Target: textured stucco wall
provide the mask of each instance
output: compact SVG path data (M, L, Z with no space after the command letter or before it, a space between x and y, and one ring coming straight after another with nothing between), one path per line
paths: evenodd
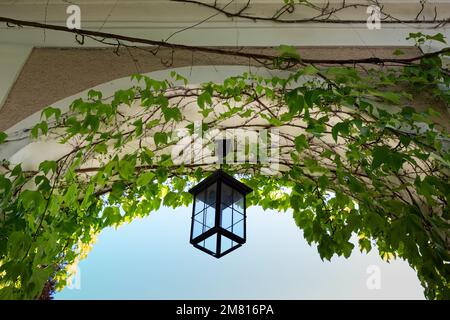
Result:
M144 73L171 68L181 67L193 65L254 65L254 62L241 58L231 57L178 50L173 53L173 60L171 50L162 49L155 55L140 49L121 49L118 56L112 48L34 48L11 89L0 112L0 130L5 130L34 113L57 101L97 85L137 73ZM305 58L334 58L339 59L369 57L374 55L381 56L390 56L394 49L390 47L305 47L299 49L301 56ZM253 48L244 49L258 52L275 53L273 48ZM407 56L415 56L420 52L415 48L403 48Z

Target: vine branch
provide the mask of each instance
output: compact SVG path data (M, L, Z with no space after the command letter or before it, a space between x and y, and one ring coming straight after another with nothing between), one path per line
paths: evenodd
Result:
M99 43L108 45L112 45L117 48L121 46L130 47L126 42L166 48L191 51L230 56L240 57L254 60L261 63L270 63L279 56L269 54L257 53L211 47L207 47L177 44L168 42L129 36L111 33L81 29L70 29L64 26L15 19L4 17L0 17L0 22L4 22L7 26L28 27L63 32L73 34L77 37L79 44L84 44L84 40L79 40L79 37L83 38L87 37ZM334 64L343 65L368 64L383 65L387 63L392 63L405 65L414 63L422 59L450 53L450 47L441 50L408 58L388 58L372 57L353 59L301 59L301 61L291 58L286 59L290 67L301 64ZM115 43L107 42L106 39L115 40Z

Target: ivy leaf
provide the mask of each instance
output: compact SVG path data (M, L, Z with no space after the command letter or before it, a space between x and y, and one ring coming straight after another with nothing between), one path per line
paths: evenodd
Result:
M286 45L280 45L278 48L279 57L283 59L290 59L294 60L299 61L301 60L300 56L296 48L292 46Z
M143 124L142 119L138 119L138 120L133 123L133 124L135 127L135 133L136 137L140 137L138 136L142 135L143 131Z
M147 173L140 174L136 182L137 186L140 187L144 186L151 182L154 179L155 175L153 172L145 172Z
M54 115L56 121L59 121L61 114L61 110L57 108L49 107L48 107L44 109L41 114L41 118L44 115L47 120L50 118Z
M45 201L41 193L37 191L27 190L25 190L20 196L20 201L25 209L27 210L32 209L37 209L41 207L41 206L44 202Z
M7 138L8 136L5 132L1 132L0 130L0 144L3 143Z
M317 74L320 70L316 68L316 67L312 65L309 65L302 69L301 69L300 73L303 75L313 75Z
M372 91L371 94L377 97L380 97L386 100L395 104L400 104L401 100L401 95L397 93L390 91L386 92L378 91Z
M352 192L358 193L362 193L365 189L364 185L357 180L354 176L350 175L347 176L349 188Z
M410 137L406 135L400 135L399 138L401 143L406 147L408 147L411 141L411 137Z
M426 35L426 39L428 40L432 40L440 42L446 44L445 36L441 33L438 33L434 35Z
M385 158L388 153L389 155L390 149L386 146L379 146L375 147L372 153L373 160L372 161L372 169L374 170L378 168L385 162Z
M180 121L182 119L182 115L180 110L176 107L163 107L162 110L164 117L166 121L170 121L172 119L176 121Z
M290 114L294 116L301 113L304 108L305 102L304 98L302 95L301 96L297 90L292 90L285 95L285 100L288 106L289 112Z
M365 250L367 254L368 253L370 252L372 248L371 241L368 239L364 237L363 237L359 239L358 244L359 242L360 251L363 252Z
M124 179L130 179L134 174L135 169L135 165L132 161L124 160L120 160L118 169L120 176Z
M309 146L308 140L304 134L300 134L302 135L297 136L294 141L296 150L299 152L303 151L303 150L308 148Z
M119 91L115 92L114 99L112 103L112 104L117 106L121 104L125 104L126 105L131 106L132 101L134 101L135 95L134 91L131 89L127 89L129 90L117 90Z
M101 100L103 95L102 96L102 92L94 90L90 89L92 90L89 90L88 94L87 94L89 99L96 100Z
M126 186L124 182L120 181L117 181L112 184L110 195L109 193L110 198L109 202L116 200L118 201L122 196L124 193L126 189Z
M27 249L31 243L31 238L29 235L22 231L14 231L9 235L8 242L8 250L10 255L15 258L22 258L25 253Z
M178 194L171 191L170 192L169 191L165 197L163 202L164 206L170 207L174 208L177 207L177 203L179 199L179 195Z
M200 108L203 109L206 107L206 104L211 105L212 103L212 99L210 93L207 91L205 91L201 94L200 94L197 100L197 103Z
M99 143L101 144L97 144L94 148L95 152L102 154L106 154L108 150L108 148L106 144L104 143Z
M48 133L48 125L46 121L42 121L34 126L31 131L31 135L33 138L37 138L39 134L39 130L41 130L42 134L45 135Z
M154 140L157 147L158 146L161 144L166 145L168 141L168 137L167 133L163 132L156 132L154 136Z
M54 173L56 172L57 166L57 162L55 161L43 161L39 166L39 170L43 171L46 175L50 170Z
M122 215L120 214L120 210L118 207L112 206L108 206L110 207L106 207L103 211L102 216L105 220L105 223L108 225L116 225L120 223L122 219Z
M188 81L187 79L176 72L172 70L170 74L173 79L174 77L176 81L182 81L185 86L187 85Z
M70 206L74 204L78 197L78 190L76 185L75 184L71 184L73 185L70 185L66 192L64 196L64 202L68 205L66 206Z
M100 121L98 116L94 115L88 114L84 120L83 123L83 127L87 129L88 128L90 128L90 132L97 132L100 126Z
M340 132L345 136L347 136L349 133L349 129L350 125L349 122L345 121L344 122L340 122L334 125L332 129L332 135L333 139L337 142L338 135Z

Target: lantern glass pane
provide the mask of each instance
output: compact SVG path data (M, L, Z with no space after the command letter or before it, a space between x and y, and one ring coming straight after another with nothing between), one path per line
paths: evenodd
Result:
M232 225L233 212L231 207L226 207L224 206L226 205L222 204L221 227L227 229L231 227Z
M244 220L242 219L234 224L233 223L232 229L232 233L233 233L238 236L242 238L244 237Z
M244 212L244 196L240 193L236 191L235 191L233 195L233 209L243 214Z
M204 212L204 223L206 228L205 232L206 231L210 228L214 227L215 223L215 207L207 207L207 208Z
M214 206L216 202L216 183L213 184L207 188L206 193L206 204L209 206Z
M215 234L200 242L199 245L215 254L217 250L217 234Z
M214 183L205 190L199 193L195 196L194 209L193 225L192 236L192 240L215 226L215 216L216 214L215 209L216 197L217 185L218 184Z
M221 222L220 226L228 231L233 233L241 238L244 238L244 214L245 210L244 205L244 195L237 191L233 189L225 183L222 183L221 188Z
M200 222L196 220L194 220L193 227L193 233L192 237L194 238L198 236L203 233L203 224Z
M214 183L214 184L210 186L205 190L197 194L195 197L194 212L197 213L205 209L209 206L214 206L216 202L216 183Z
M222 235L221 238L221 253L223 253L228 250L232 248L233 246L233 241L227 237Z
M233 203L233 189L226 184L224 183L222 183L221 188L221 197L222 205L231 207Z
M202 192L196 195L194 207L194 212L197 213L203 210L205 206L205 196L206 192L204 191L202 191Z

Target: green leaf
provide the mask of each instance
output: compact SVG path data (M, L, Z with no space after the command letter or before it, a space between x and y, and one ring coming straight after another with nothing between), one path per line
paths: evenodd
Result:
M88 114L84 120L83 123L83 128L90 128L90 132L93 133L97 132L100 126L100 121L98 116L94 115Z
M399 138L401 143L406 147L408 147L411 141L411 138L409 136L405 135L400 135Z
M146 172L144 173L139 175L139 176L136 182L137 186L140 187L144 186L148 184L154 180L155 174L152 172Z
M27 210L32 209L37 209L41 207L45 200L44 199L41 193L37 191L26 190L25 189L20 196L20 201L25 209ZM36 214L39 212L35 212Z
M154 119L150 121L149 120L146 124L146 128L148 129L151 129L160 124L160 120L158 119Z
M179 201L179 197L178 194L171 191L170 192L169 191L165 197L163 202L164 206L170 207L174 208L177 207L177 202Z
M374 96L383 98L383 99L393 103L396 104L400 104L401 100L401 95L397 93L391 91L387 92L375 91L371 91L371 94Z
M105 223L108 225L116 225L120 223L122 219L122 216L119 208L114 206L113 207L109 206L111 207L106 207L103 211L102 216L105 220Z
M438 33L434 35L426 35L426 39L428 40L432 40L440 42L446 44L445 36L441 33Z
M54 173L56 172L57 166L57 162L55 161L43 161L39 166L39 170L43 171L46 175L50 170Z
M138 119L138 120L133 123L133 124L135 127L135 136L138 137L142 135L143 131L143 124L142 119Z
M362 238L360 238L358 242L359 242L360 252L366 251L366 253L368 253L370 252L372 248L371 241L368 239L364 237Z
M338 134L341 133L342 133L343 136L347 136L349 134L349 130L350 124L348 121L343 121L345 122L340 122L334 125L332 129L332 135L333 139L337 142Z
M106 154L108 152L108 148L106 144L104 143L99 143L101 144L97 144L94 148L95 152L102 154Z
M302 60L301 59L297 49L295 47L287 45L280 45L278 48L279 57L285 59L292 59L298 61Z
M41 114L41 118L43 115L47 120L53 116L55 117L56 121L59 121L61 114L61 110L57 108L49 107L48 107L44 109Z
M111 188L110 196L111 198L119 200L123 195L126 189L126 185L125 183L121 181L116 181L118 182L114 182Z
M64 196L64 201L68 207L74 204L78 197L78 192L77 185L75 184L71 184L73 185L70 185L66 192Z
M163 132L156 132L154 136L154 140L157 147L158 146L161 144L163 145L167 144L168 140L168 137L167 133Z
M294 141L296 150L299 152L300 152L308 148L309 146L308 140L304 134L300 134L302 135L296 137Z
M294 116L301 113L304 108L305 102L303 95L299 94L300 93L296 90L292 90L285 95L285 101L288 105L289 113Z
M119 160L119 165L118 169L120 176L124 179L129 179L134 176L135 166L135 164L131 161L125 160L121 160L120 162Z
M102 92L94 90L90 89L92 90L89 90L88 94L88 98L94 100L101 100L102 98Z
M176 121L180 121L182 119L182 115L180 109L177 107L172 107L174 108L168 107L163 107L162 110L166 121L170 121L172 119Z
M299 71L303 75L313 75L317 74L320 70L318 69L314 66L310 64L311 65L308 65Z
M0 144L3 143L7 138L8 136L5 132L1 132L0 130Z
M173 79L174 77L176 81L182 81L185 86L188 84L188 80L187 79L176 72L175 71L171 71L171 76Z
M210 105L212 104L212 100L211 95L208 91L205 91L201 94L200 94L197 100L197 103L200 108L203 109L207 106L205 105Z
M41 130L42 134L45 135L48 133L48 125L46 121L42 121L34 126L31 131L31 135L33 138L37 138L39 134L39 130Z
M348 178L348 182L349 188L352 192L357 193L361 193L365 191L365 186L357 179L353 176L352 175L348 175L347 178Z
M131 106L132 100L133 102L135 98L135 94L133 90L131 89L127 89L129 90L120 90L115 93L113 102L112 103L112 104L117 106L121 104L125 104L126 105Z
M8 247L9 255L14 258L22 258L25 254L27 250L31 243L31 237L23 231L14 231L9 235L8 242Z
M386 159L385 158L388 153L389 155L390 149L390 148L386 146L380 146L382 147L376 146L378 147L375 147L372 153L373 160L372 161L372 168L373 170L378 168L384 163Z

